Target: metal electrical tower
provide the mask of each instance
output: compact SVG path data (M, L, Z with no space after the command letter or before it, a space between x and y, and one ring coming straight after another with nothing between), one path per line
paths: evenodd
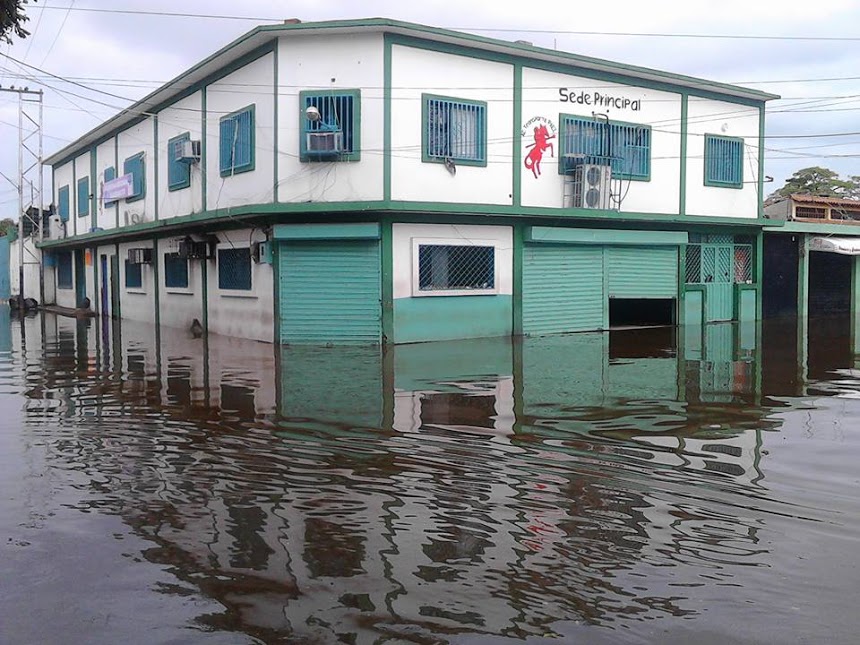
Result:
M16 93L18 97L18 165L17 182L0 172L0 176L9 181L18 191L19 285L19 299L23 301L24 295L25 219L31 223L30 231L37 231L39 243L43 242L45 229L43 207L43 198L44 192L42 167L43 151L43 91L11 86L7 88L0 87L0 92ZM36 256L39 266L39 301L44 304L44 263Z

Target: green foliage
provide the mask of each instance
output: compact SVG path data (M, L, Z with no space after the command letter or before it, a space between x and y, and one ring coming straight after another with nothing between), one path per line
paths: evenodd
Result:
M0 236L4 236L8 235L12 232L16 231L17 227L17 223L10 218L5 218L0 221Z
M0 0L0 42L11 43L13 34L19 38L26 38L30 33L23 28L24 23L29 19L24 12L24 5L28 4L31 0Z
M840 179L838 173L826 168L815 166L798 170L788 179L783 187L775 192L772 196L788 196L792 194L801 194L845 198L860 198L860 176L852 176L847 179Z

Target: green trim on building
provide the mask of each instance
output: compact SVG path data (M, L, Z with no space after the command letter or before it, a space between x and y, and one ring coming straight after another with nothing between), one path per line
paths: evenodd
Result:
M688 243L688 232L624 230L596 229L583 229L531 226L526 229L524 238L526 242L535 243L567 243L582 244L650 246L659 245L671 245L675 246Z
M765 202L763 183L764 185L764 151L765 123L765 108L763 104L759 108L759 122L758 145L758 218L764 218L764 200Z
M383 344L394 343L394 337L393 274L393 229L391 220L384 220L380 222L381 230L381 270L382 340Z
M90 211L93 216L90 225L90 229L98 227L98 200L99 196L96 193L96 188L98 184L97 155L97 149L95 146L90 149L90 178L91 176L93 185L90 194Z
M290 240L314 240L337 239L381 239L381 233L380 224L375 222L367 223L338 223L302 224L278 224L273 227L273 239L281 241Z
M686 216L687 174L688 120L688 110L689 96L685 91L681 95L681 126L680 139L679 200L679 215ZM759 213L760 219L763 215Z
M158 221L159 207L159 158L158 133L158 116L157 114L152 118L153 124L153 187L154 198L153 203L153 218Z
M113 136L114 144L114 166L116 170L116 174L119 175L119 155L118 134ZM120 215L119 200L114 202L115 214L115 225L118 230L120 226Z
M154 237L152 240L152 268L154 288L154 312L155 318L156 334L160 334L160 294L161 286L159 276L159 268L160 260L158 238Z
M513 298L512 305L512 331L514 335L519 336L523 335L523 277L524 243L525 231L522 225L515 224L512 229L513 245L513 264L512 287Z
M850 307L851 323L851 328L850 333L852 350L854 354L860 354L860 256L854 256L851 261L851 303Z
M66 232L66 239L69 235L68 222L71 222L72 236L78 236L77 227L77 215L78 207L77 202L78 198L77 193L77 181L76 160L72 162L72 181L70 185L69 217L67 221ZM71 196L75 197L74 208L72 208ZM71 187L75 188L74 192L71 191Z
M445 296L426 298L396 298L393 303L394 329L394 342L398 344L415 342L508 336L512 335L513 297L508 295Z
M201 159L200 163L201 179L201 197L202 209L205 213L207 209L207 193L208 163L207 158L208 154L207 133L207 90L205 86L201 90Z
M389 33L383 36L383 115L384 119L383 126L383 201L387 203L392 199L392 161L391 157L392 145L392 45Z
M273 134L272 138L273 150L273 200L276 204L279 200L279 135L280 131L279 116L280 111L279 108L280 103L279 90L279 55L280 49L278 40L275 40L275 45L273 49Z

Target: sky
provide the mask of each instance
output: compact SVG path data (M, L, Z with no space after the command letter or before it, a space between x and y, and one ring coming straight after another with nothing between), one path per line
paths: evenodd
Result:
M582 0L543 0L534 4L488 0L422 0L418 2L371 0L244 0L240 3L222 0L41 0L27 6L29 38L0 45L0 87L25 86L44 89L44 156L58 150L125 107L257 25L295 18L307 21L354 18L383 17L454 29L507 40L526 40L540 46L758 89L783 97L767 105L765 173L775 181L765 186L765 194L779 188L796 169L818 165L833 169L843 177L860 175L860 96L860 0L723 0L718 3L706 0L615 0L611 3ZM0 215L16 218L17 196L14 188L1 175L15 179L17 171L17 95L0 92ZM195 14L191 17L123 14L122 10ZM32 67L20 67L9 56ZM91 92L90 87L116 96ZM75 80L77 86L56 78Z

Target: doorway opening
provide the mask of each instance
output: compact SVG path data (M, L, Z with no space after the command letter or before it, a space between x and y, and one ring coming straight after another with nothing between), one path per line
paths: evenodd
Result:
M609 325L611 329L627 327L638 327L674 325L675 321L676 303L675 299L615 298L609 298Z

